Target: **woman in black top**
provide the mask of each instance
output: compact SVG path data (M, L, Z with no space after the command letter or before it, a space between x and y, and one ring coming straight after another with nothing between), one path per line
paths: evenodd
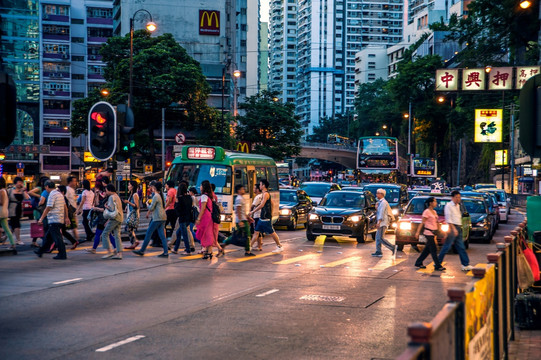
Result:
M180 238L181 234L184 242L185 252L181 255L190 255L194 249L190 247L190 243L188 235L188 227L193 220L192 217L192 197L188 193L187 187L185 183L181 182L178 188L177 195L177 203L175 204L175 208L179 223L179 227L176 234L177 240L174 248L173 253L178 253L178 249L180 244Z

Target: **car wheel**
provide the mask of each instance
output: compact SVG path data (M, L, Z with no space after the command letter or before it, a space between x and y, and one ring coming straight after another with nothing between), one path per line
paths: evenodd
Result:
M306 236L308 241L315 241L317 237L308 230L306 232Z
M368 227L366 223L362 228L362 231L360 235L356 238L358 243L365 243L367 239L368 233Z
M404 245L405 244L396 244L397 246L397 250L399 251L403 251Z
M287 226L288 230L292 231L295 230L296 230L297 226L297 218L295 215L292 220L290 225Z

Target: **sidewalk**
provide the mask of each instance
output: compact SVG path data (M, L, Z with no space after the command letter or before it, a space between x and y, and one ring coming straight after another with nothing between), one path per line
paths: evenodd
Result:
M515 341L509 342L509 360L537 360L541 358L541 330L521 330L516 327L515 334Z

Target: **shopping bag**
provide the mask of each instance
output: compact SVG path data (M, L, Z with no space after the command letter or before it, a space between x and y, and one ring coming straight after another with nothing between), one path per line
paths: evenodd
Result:
M533 285L534 281L534 277L530 266L520 246L518 247L517 262L517 267L519 288L526 289Z
M536 257L532 249L531 250L523 239L523 244L525 248L523 251L524 256L530 268L535 282L540 280L541 279L539 265Z
M44 228L43 224L40 224L36 222L30 224L30 233L32 238L40 238L44 237Z

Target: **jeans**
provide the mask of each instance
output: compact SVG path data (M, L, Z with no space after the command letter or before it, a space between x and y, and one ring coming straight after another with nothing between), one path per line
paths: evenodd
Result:
M94 235L89 223L88 216L91 210L90 209L88 210L83 210L82 216L83 220L83 225L85 230L87 241L90 241Z
M178 251L178 249L180 245L180 239L182 235L182 239L184 242L185 250L187 253L191 252L190 249L191 248L190 241L188 234L188 229L189 223L185 223L179 222L179 228L177 229L176 236L176 241L174 249L174 251Z
M164 226L166 230L168 239L172 236L177 220L177 215L176 210L172 209L173 210L166 210L166 213L167 219ZM171 228L169 231L167 228L168 224L169 226L170 224Z
M122 223L114 219L110 219L106 224L104 229L101 235L102 246L108 250L112 250L111 244L109 240L110 234L113 233L116 240L116 251L118 254L122 253L123 248L122 244L121 235L121 225Z
M249 221L243 221L239 223L237 223L237 227L236 231L238 231L239 232L234 232L224 241L224 245L228 245L233 241L235 236L242 236L246 238L245 247L245 252L249 253L251 250L251 241L250 226L248 222Z
M442 267L437 255L437 247L435 241L435 236L433 235L425 235L427 241L424 248L422 252L416 261L414 265L418 267L422 265L424 260L429 254L431 255L435 265L436 270L437 269L441 267Z
M168 246L165 237L164 229L165 221L157 221L151 220L147 229L143 243L142 247L141 247L140 251L144 253L151 239L153 232L157 231L161 241L164 250L164 254L168 254Z
M67 258L65 245L63 241L62 228L65 224L57 223L48 223L48 229L46 234L45 239L41 247L38 251L39 253L43 253L50 250L51 246L54 241L58 250L58 257L63 258Z
M386 246L389 250L394 251L394 245L392 245L389 241L384 238L384 235L387 229L387 226L381 226L377 228L376 237L376 253L381 254L382 252L381 246L382 244Z
M450 233L447 238L440 252L438 259L440 263L443 262L444 257L453 244L459 255L460 261L463 266L469 266L469 258L466 251L462 236L462 230L461 226L451 224L449 225L457 230L457 235L455 236Z
M94 238L93 249L97 249L101 239L101 234L102 234L104 230L103 226L98 225L97 229L96 230ZM112 234L109 234L109 239L113 246L114 247L116 248L116 243L114 238Z

